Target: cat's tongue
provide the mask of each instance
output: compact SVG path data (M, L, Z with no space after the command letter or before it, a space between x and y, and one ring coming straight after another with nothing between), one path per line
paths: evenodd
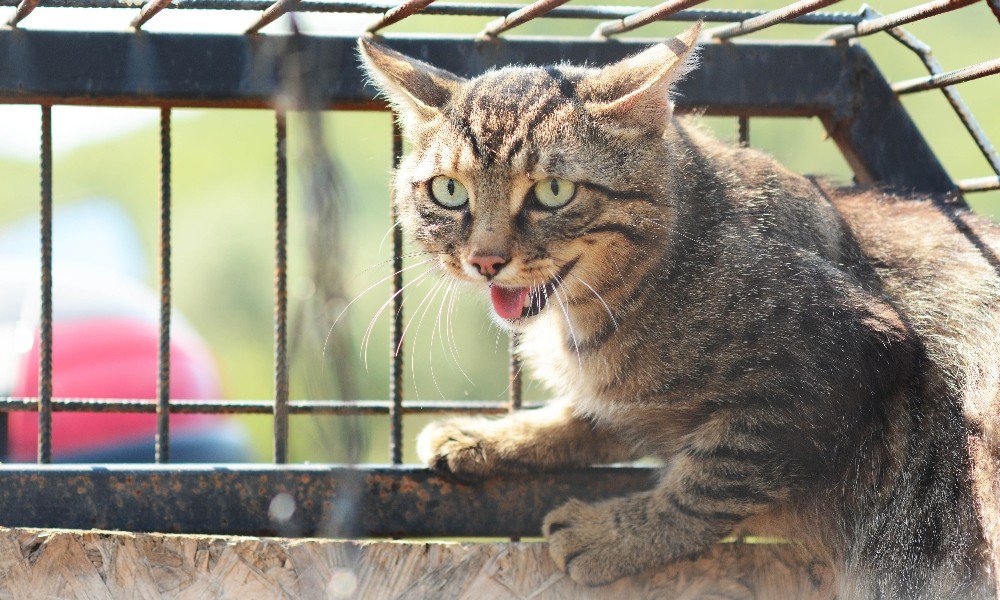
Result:
M529 292L529 287L507 288L494 285L490 287L491 300L496 313L502 318L511 319L517 318L521 316L525 300Z

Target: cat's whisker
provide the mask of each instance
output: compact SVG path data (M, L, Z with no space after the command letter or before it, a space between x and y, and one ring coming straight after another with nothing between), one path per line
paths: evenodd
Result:
M436 298L447 282L443 277L434 286L429 294L426 305L414 332L411 347L411 356L416 356L416 346L423 323ZM429 368L432 379L440 394L440 389L436 382L436 378L433 369L432 351L433 347L433 329L432 332L432 337L428 345L429 351ZM411 374L416 390L416 361L411 359ZM419 392L417 392L417 399L419 399ZM400 339L400 345L404 341Z
M352 277L350 281L354 280L371 270L387 264L394 261L395 257L380 261L379 261L368 266L359 271ZM403 254L399 257L404 259L422 256L432 256L436 253L425 251L415 251Z
M453 280L453 290L450 298L448 310L446 313L446 330L448 334L449 342L449 347L453 361L461 374L470 384L474 383L470 376L466 372L462 366L458 358L460 354L454 334L452 317L454 312L454 308L458 290L458 282Z
M428 346L428 358L431 377L441 399L445 398L435 374L433 366L433 349L435 337L439 338L443 352L445 348L443 341L444 337L444 333L438 334L441 328L441 320L442 312L446 302L454 287L454 282L452 279L444 288L444 294L438 304L438 310L436 318L434 322L434 326L431 332L431 337Z
M640 219L648 222L668 232L685 238L686 239L699 245L703 245L703 242L692 237L674 228L650 218L639 215L635 215Z
M390 234L394 231L394 229L402 224L402 219L398 219L390 225L381 239L378 249L379 254L382 250L385 242L388 238Z
M588 288L602 304L610 317L615 328L619 327L617 321L610 307L600 294L589 284L581 278L571 272L570 274Z
M331 325L324 341L323 350L323 355L325 358L326 349L328 345L330 337L334 328L339 322L348 309L365 295L383 283L401 273L426 264L434 259L432 257L411 265L407 266L384 277L361 292L344 307Z
M439 265L432 265L432 266L407 283L394 293L384 302L370 321L363 337L362 344L362 354L365 360L365 367L367 371L367 352L374 326L378 319L395 297L411 286L421 281L439 268ZM401 305L400 310L403 310Z
M563 302L559 292L559 288L563 284L556 274L550 270L549 274L556 283L552 288L553 293L556 297L557 303L560 307L566 320L570 333L574 348L574 354L576 354L581 372L582 372L582 359L579 352L580 345L574 330L567 306Z
M394 356L398 356L404 342L406 334L420 310L426 303L431 293L437 290L444 281L442 278L428 291L413 312L403 329L400 335L400 339L394 351Z

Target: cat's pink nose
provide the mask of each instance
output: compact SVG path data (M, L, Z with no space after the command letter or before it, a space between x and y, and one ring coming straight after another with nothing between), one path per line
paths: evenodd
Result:
M509 258L493 254L478 254L474 253L468 259L469 263L476 267L480 274L490 278L496 276L503 267L509 262Z

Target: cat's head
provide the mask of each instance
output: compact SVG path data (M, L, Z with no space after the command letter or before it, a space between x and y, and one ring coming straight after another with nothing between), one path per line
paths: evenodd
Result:
M500 322L517 326L556 306L603 301L604 291L653 250L642 246L661 239L669 225L670 165L665 160L667 131L672 127L671 85L690 68L700 24L677 37L605 68L589 69L561 65L546 67L505 67L468 80L397 52L366 38L359 43L368 74L394 108L411 148L394 176L394 201L406 229L454 276L487 288Z

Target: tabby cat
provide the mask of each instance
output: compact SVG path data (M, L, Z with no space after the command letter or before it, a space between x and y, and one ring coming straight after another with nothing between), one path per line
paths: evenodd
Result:
M591 504L572 499L546 516L543 529L554 561L578 583L597 586L700 552L740 527L787 536L835 565L835 587L841 597L980 597L996 594L1000 441L1000 262L1000 227L967 212L927 200L898 198L874 191L834 190L791 172L760 151L724 144L672 110L670 86L694 64L698 25L679 36L605 68L510 66L467 80L396 52L368 38L359 43L366 70L396 110L412 149L394 174L394 200L405 227L450 275L489 295L498 323L519 334L521 357L559 397L545 407L500 418L454 418L432 424L419 435L418 454L429 465L465 482L502 474L658 457L665 465L659 483L650 491Z

